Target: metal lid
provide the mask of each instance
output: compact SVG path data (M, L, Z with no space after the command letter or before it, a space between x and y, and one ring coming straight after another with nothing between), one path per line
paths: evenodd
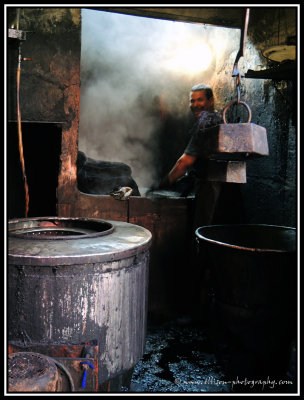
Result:
M147 229L133 224L117 221L107 221L98 219L49 217L41 217L37 218L9 220L8 225L8 260L10 264L21 265L46 266L69 265L112 261L131 256L149 248L151 244L152 235Z
M9 392L56 392L56 388L59 377L58 371L55 362L50 358L41 354L30 352L17 352L8 356L8 378Z
M294 45L279 45L277 46L273 46L263 51L263 56L268 59L273 60L271 61L282 62L288 60L295 60L296 58L296 46Z

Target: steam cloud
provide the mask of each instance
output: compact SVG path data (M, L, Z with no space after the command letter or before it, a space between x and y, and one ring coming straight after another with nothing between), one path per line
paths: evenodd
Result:
M232 68L239 45L240 31L225 28L207 27L195 24L167 21L84 9L82 13L81 95L79 138L79 150L83 151L87 156L97 160L124 162L132 168L132 176L140 188L148 188L158 175L155 163L155 154L163 117L169 113L179 118L188 118L189 110L188 106L189 90L196 83L203 82L212 86L216 94L221 96L222 103L227 100L222 92L225 86L234 90L234 83L231 77ZM177 51L197 41L202 41L210 46L213 56L208 70L193 73L172 68L172 61ZM175 154L177 159L181 154Z

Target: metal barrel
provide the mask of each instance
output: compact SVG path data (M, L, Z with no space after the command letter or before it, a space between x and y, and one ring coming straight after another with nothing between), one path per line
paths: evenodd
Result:
M145 344L147 311L149 250L151 243L151 233L143 227L123 222L80 218L42 217L9 221L8 250L8 336L9 341L77 344L97 339L99 347L99 364L98 379L99 385L134 367L143 355Z
M257 224L244 224L242 225L220 225L204 226L197 229L195 233L198 244L198 249L202 268L210 269L210 290L214 297L214 319L244 348L271 357L276 353L280 353L281 349L288 347L288 343L296 337L297 293L297 276L296 229L291 227Z

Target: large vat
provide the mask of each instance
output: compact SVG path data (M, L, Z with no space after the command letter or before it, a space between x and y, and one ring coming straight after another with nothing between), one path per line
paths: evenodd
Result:
M254 225L217 225L200 227L195 232L198 243L202 268L208 268L211 274L210 289L214 296L214 317L217 324L223 329L244 349L255 353L264 361L269 374L276 367L285 368L290 342L296 339L297 291L296 228L260 224Z
M151 233L146 229L136 225L123 222L81 218L72 218L42 217L40 218L9 220L8 253L8 337L10 341L77 344L97 339L100 348L98 380L101 384L133 368L144 352L146 330L149 251L151 243Z

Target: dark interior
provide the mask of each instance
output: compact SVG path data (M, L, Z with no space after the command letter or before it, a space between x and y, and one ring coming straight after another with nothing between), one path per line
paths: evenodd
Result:
M40 343L32 343L25 328L19 333L23 343L7 343L9 354L24 348L28 351L47 352L54 357L71 357L79 391L126 393L240 393L252 395L258 393L297 393L299 380L298 293L298 277L295 273L298 266L298 197L299 129L298 78L299 74L298 37L299 9L294 5L251 6L246 48L242 61L242 98L249 102L252 110L252 122L266 129L270 155L245 158L247 183L229 182L214 168L214 174L221 184L221 195L215 209L212 224L222 228L209 226L197 230L201 235L218 243L246 247L262 252L271 249L278 258L258 262L257 275L250 261L239 268L240 275L220 270L227 265L235 272L235 254L226 256L213 269L212 253L198 241L193 227L194 203L193 187L188 188L185 181L170 191L160 191L150 198L142 194L136 180L140 171L132 170L120 158L123 148L118 148L116 162L86 155L79 146L80 106L86 83L94 79L93 68L81 71L82 29L82 7L17 7L6 5L6 47L5 194L7 233L9 220L15 220L17 224L25 218L80 218L113 221L137 225L151 231L152 243L149 253L149 275L138 296L141 302L147 285L147 342L140 359L130 370L123 370L107 382L99 383L94 370L88 368L87 389L81 388L83 369L73 363L84 355L91 362L102 355L102 343L83 343L49 343L46 338ZM189 119L168 111L161 101L161 93L154 97L143 91L137 100L143 103L150 118L157 119L153 144L144 137L126 136L125 147L132 148L139 144L149 150L155 145L158 151L148 160L161 178L168 172L188 141L188 137L182 137L189 124ZM205 29L209 26L240 32L244 26L245 7L114 7L87 7L92 11L197 25ZM203 74L201 79L212 78L221 106L235 99L235 84L231 69L241 43L237 42L222 64ZM31 265L11 265L9 256L6 264L8 271L14 270L16 285L10 296L15 296L18 314L13 317L23 326L28 318L20 311L25 291L23 278L37 272L46 277L48 265L35 267L35 256ZM48 284L51 294L50 304L56 303L58 313L67 307L66 298L56 299L56 286L65 273L52 263ZM25 168L29 192L29 211L25 214L25 186L20 159L18 120L21 126ZM16 95L17 91L16 75L19 48L22 54L20 92L21 121L18 119ZM135 193L125 201L108 194L118 186L132 186ZM79 328L82 315L88 315L89 295L78 304L75 296L71 315L80 310ZM65 233L59 229L44 237L47 244L53 236L78 235L80 242L82 235L64 224ZM98 132L98 145L107 146L107 127L101 121ZM266 297L268 303L261 308L242 300L251 294L254 300ZM93 315L90 321L106 335L107 329L100 325L99 315ZM42 293L41 302L45 301L43 287L38 278L33 293ZM272 291L281 293L279 305L267 296ZM115 67L107 64L97 71L100 76ZM37 321L45 320L54 314L50 307ZM113 104L99 104L100 110L113 111ZM219 297L214 286L220 283L225 296ZM207 196L202 199L202 207L212 207ZM235 123L242 122L243 113L232 116ZM275 267L282 261L282 275L275 274ZM212 154L212 159L217 156L224 163L230 157ZM133 263L136 268L142 261L139 255ZM115 182L109 170L120 174ZM253 234L248 232L247 225L255 226ZM275 60L271 58L271 48L274 56L284 57ZM141 155L139 150L133 155L135 160ZM271 266L264 273L260 266ZM262 282L261 291L253 289ZM127 294L121 303L130 301ZM61 315L63 325L68 318ZM294 51L285 56L285 49ZM112 46L115 52L119 41ZM74 331L67 326L67 334ZM69 375L61 368L61 375ZM215 256L221 252L215 247ZM83 278L84 289L88 282ZM181 83L176 78L174 86ZM275 234L272 227L279 227Z

